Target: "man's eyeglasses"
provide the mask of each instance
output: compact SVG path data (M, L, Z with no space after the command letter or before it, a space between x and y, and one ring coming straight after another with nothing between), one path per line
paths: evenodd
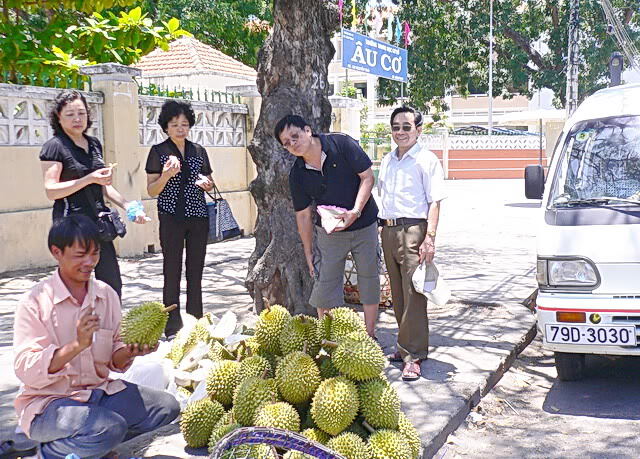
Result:
M413 126L412 125L407 123L408 124L398 125L392 125L392 131L394 132L398 132L401 130L405 132L410 132L413 128Z

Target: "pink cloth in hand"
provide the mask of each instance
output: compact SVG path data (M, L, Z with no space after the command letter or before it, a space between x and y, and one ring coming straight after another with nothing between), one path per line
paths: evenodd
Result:
M337 228L344 227L344 221L336 216L348 211L348 209L343 208L334 206L322 205L317 206L317 211L321 218L321 223L327 234L331 234Z

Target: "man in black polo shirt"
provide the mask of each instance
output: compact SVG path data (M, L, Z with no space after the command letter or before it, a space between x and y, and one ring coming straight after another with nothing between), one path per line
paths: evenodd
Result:
M346 257L351 251L356 265L360 298L363 303L366 327L370 336L375 337L375 326L380 295L380 283L377 261L378 236L377 223L378 208L371 194L374 182L371 161L356 141L347 135L338 133L314 135L308 123L298 115L288 115L280 120L275 127L274 136L290 153L297 157L289 176L290 189L299 233L301 238L310 275L316 279L309 303L317 309L320 319L329 309L344 305L343 279ZM314 203L348 209L338 216L344 223L329 234L320 226L316 226L316 239L321 258L320 268L317 274L313 261Z

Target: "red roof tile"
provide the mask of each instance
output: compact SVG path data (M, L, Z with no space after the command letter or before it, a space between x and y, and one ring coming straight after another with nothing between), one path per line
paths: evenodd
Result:
M142 58L134 67L142 69L142 76L155 76L182 73L191 73L214 72L255 78L257 73L254 69L211 47L191 37L183 37L170 43L170 49L166 52L158 48Z

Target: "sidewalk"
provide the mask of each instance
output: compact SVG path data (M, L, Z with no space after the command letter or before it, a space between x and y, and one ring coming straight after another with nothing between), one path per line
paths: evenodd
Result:
M534 316L519 303L535 289L535 242L533 237L538 209L535 202L525 202L523 180L470 180L447 182L449 198L443 202L441 223L438 232L436 262L453 292L452 301L444 308L430 308L430 333L432 346L429 358L423 365L423 379L408 384L400 379L400 364L387 366L387 374L401 396L404 410L420 432L425 449L423 457L432 457L444 442L447 435L457 428L469 411L506 371L517 354L534 336ZM254 245L252 237L209 246L203 281L204 302L207 310L219 315L230 308L248 323L254 319L251 299L243 287L247 264ZM17 381L11 369L11 335L16 297L51 271L44 271L0 278L0 369L5 376L0 384L0 438L10 438L16 425L12 405L17 388ZM120 260L124 283L123 302L125 309L142 301L161 298L161 254L138 260ZM175 424L158 432L139 437L124 444L119 448L120 457L186 457L206 455L206 450L187 451ZM385 349L393 350L395 323L391 310L380 310L379 335Z

